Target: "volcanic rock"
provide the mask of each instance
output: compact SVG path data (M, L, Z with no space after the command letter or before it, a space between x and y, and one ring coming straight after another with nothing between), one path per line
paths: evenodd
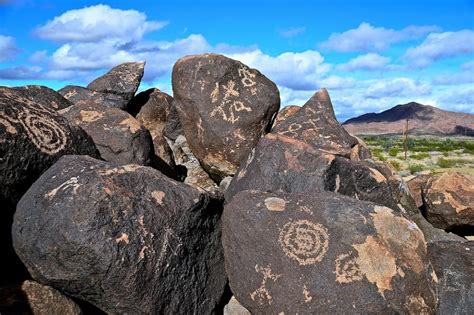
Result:
M251 315L249 311L242 306L235 298L236 297L232 297L228 304L224 307L224 315Z
M421 174L415 177L406 182L414 199L418 208L420 208L423 206L422 193L422 192L426 185L428 181L433 176Z
M470 178L459 173L447 173L433 178L428 181L423 192L423 199L425 214L428 221L438 228L450 230L457 229L474 229L474 181Z
M109 107L113 107L121 109L126 109L128 105L128 101L122 98L121 96L109 93L101 93L84 88L84 87L68 85L58 91L58 93L64 96L68 100L75 104L81 101L93 102Z
M174 167L175 163L171 149L163 134L164 128L171 109L172 100L173 98L167 94L162 92L158 89L150 89L137 95L134 99L136 104L143 103L140 107L140 111L136 116L136 118L143 126L149 130L153 140L155 154L165 161L170 166Z
M173 101L177 109L184 133L190 148L205 170L218 182L226 176L233 175L236 171L241 161L246 158L261 136L268 132L280 104L279 93L276 85L258 71L250 68L238 61L220 55L210 54L183 57L178 60L173 68L172 80L174 97Z
M116 108L108 107L92 102L79 102L62 113L66 118L80 126L91 136L100 152L103 159L107 161L119 164L128 164L132 163L142 165L150 165L152 161L153 151L153 144L150 132L143 127L138 121L126 112Z
M305 314L400 313L433 314L436 306L436 296L433 289L435 276L428 259L423 234L414 223L391 209L337 194L325 192L314 194L279 194L254 191L244 191L236 195L225 207L223 219L223 241L227 272L231 289L238 301L253 314L269 313L276 314L283 312Z
M428 253L434 269L438 278L438 292L439 304L437 314L443 315L460 314L470 314L474 308L474 242L453 242L445 241L441 242L430 243L428 247Z
M281 109L276 116L275 120L273 124L273 128L290 117L291 117L301 109L301 106L294 105L290 105Z
M152 168L136 165L119 166L83 156L65 156L40 177L22 198L18 205L12 230L14 247L34 279L58 289L70 295L87 301L108 313L126 313L167 314L214 313L221 300L226 285L221 238L220 218L222 210L222 201L212 199L204 192L168 178Z
M12 88L20 93L23 97L28 99L45 107L54 109L55 110L61 110L68 107L73 105L73 103L66 99L59 93L49 88L44 86L34 85L29 85L25 86L17 87Z
M354 146L352 147L350 155L350 159L354 161L360 161L370 159L372 159L372 155L370 150L366 143L361 139L355 136L351 136L356 139L358 143Z
M349 157L351 153L351 148L358 143L356 139L348 134L340 125L336 119L329 95L326 89L322 89L316 93L305 103L303 107L294 114L273 128L272 132L291 137L305 142L317 149L323 150L329 153Z

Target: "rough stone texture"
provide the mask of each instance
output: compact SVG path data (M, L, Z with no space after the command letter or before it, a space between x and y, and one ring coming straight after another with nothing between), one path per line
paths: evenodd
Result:
M316 192L323 191L325 186L325 172L334 159L334 155L328 154L318 150L301 141L286 136L270 133L263 137L254 150L250 153L246 162L241 165L230 185L225 193L226 200L230 201L234 195L243 190L257 190L273 192Z
M173 141L175 141L179 135L184 135L184 133L181 122L180 123L178 112L175 106L176 105L172 103L172 105L169 112L163 133L165 137Z
M428 221L438 228L451 230L454 229L474 229L474 180L459 173L447 173L433 178L429 180L423 192L423 198L425 214Z
M422 195L422 191L426 185L428 181L428 180L433 177L429 175L419 175L415 177L406 182L412 195L415 201L418 208L421 208L423 205Z
M174 158L177 165L185 166L186 170L186 176L184 182L195 187L201 188L209 192L214 192L218 191L218 186L209 176L201 166L199 162L193 154L190 149L187 142L186 138L182 135L177 137L176 141L172 142L171 148L173 152Z
M175 164L171 148L164 137L163 133L167 119L169 115L173 98L167 94L162 92L158 89L151 89L137 95L135 98L135 104L142 103L144 104L140 106L140 110L136 117L136 118L143 126L149 130L153 140L155 154L173 168Z
M250 68L238 61L220 55L210 54L189 56L179 59L173 67L172 80L174 100L184 132L190 148L205 170L218 182L226 176L234 175L241 161L246 158L261 136L270 130L274 116L279 108L280 103L279 92L275 84L268 79L257 70Z
M370 150L366 143L361 139L355 136L351 135L353 137L357 140L358 143L354 146L352 147L350 155L350 159L354 161L360 161L370 159L372 159L372 155Z
M323 150L329 153L349 157L351 153L351 148L358 143L356 139L348 134L346 130L342 127L336 119L328 92L324 88L313 95L298 112L293 115L273 128L272 132L292 137L305 142L317 149Z
M81 127L91 136L100 152L103 159L107 161L119 164L127 164L132 163L142 165L151 165L153 153L153 144L150 132L143 127L136 119L124 111L91 102L79 102L63 113L64 116Z
M0 249L3 267L0 272L0 283L16 276L15 270L21 267L21 263L16 262L14 253L11 244L11 236L10 231L13 213L18 201L34 181L63 155L68 154L87 154L99 158L99 153L91 139L82 129L77 126L69 124L67 120L54 111L51 107L44 106L24 97L24 93L15 89L0 87L0 181L1 185L0 194Z
M296 113L302 108L301 106L293 105L288 105L280 110L276 116L275 120L273 124L273 128L284 121L291 117Z
M228 304L224 307L224 311L223 314L226 315L251 315L249 311L242 306L235 298L236 297L232 297Z
M68 100L75 104L81 101L93 102L109 107L113 107L122 109L126 109L129 102L121 97L121 96L109 93L101 93L82 87L69 85L57 91Z
M107 73L91 82L87 87L89 89L98 92L118 95L128 102L131 101L139 86L144 73L145 62L125 62L113 68Z
M220 218L222 210L222 201L212 199L202 191L172 180L152 168L135 165L118 166L83 156L65 156L40 177L22 198L18 205L12 230L14 247L34 279L58 289L72 296L86 300L108 313L185 314L205 314L214 313L219 304L226 285L221 238Z
M55 91L49 88L44 86L34 85L28 85L26 86L16 87L12 88L17 91L24 97L34 102L46 107L51 108L55 110L60 110L68 107L74 104L62 96L62 95Z
M425 240L422 233L415 224L391 209L337 194L325 192L314 194L277 194L254 191L245 191L236 195L225 207L223 219L223 241L227 272L231 288L237 300L252 313L259 314L267 313L332 314L401 313L433 314L436 306L436 297L433 289L435 276L427 257Z
M474 242L463 242L465 243L444 241L440 242L430 243L428 247L428 254L438 278L438 292L439 304L437 314L442 315L466 315L471 314L474 309Z

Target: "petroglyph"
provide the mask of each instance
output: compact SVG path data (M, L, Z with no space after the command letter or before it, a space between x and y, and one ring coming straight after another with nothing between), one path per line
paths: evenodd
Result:
M80 113L80 120L84 122L94 122L102 118L103 117L103 113L100 113L96 111L89 111L81 110Z
M353 256L351 252L347 254L342 254L337 257L335 263L336 267L335 269L336 277L336 281L340 283L350 283L354 281L358 281L363 279L363 275L361 274L360 269L357 263L356 257Z
M320 224L316 224L306 220L298 220L293 222L289 222L285 224L280 232L279 239L279 243L284 253L289 257L297 261L301 265L312 265L321 261L327 252L329 241L329 236L326 228Z
M286 201L283 199L275 197L268 197L270 198L266 198L264 202L266 207L269 211L275 211L279 212L287 210L286 209Z
M215 84L215 88L213 90L210 95L211 97L211 102L214 103L218 100L219 96L219 84L217 81Z
M288 134L293 137L295 137L298 135L297 132L299 130L302 128L302 125L298 123L293 123L288 126L288 130L286 130L279 132L279 134L284 135L288 135Z
M63 183L62 184L45 195L45 197L51 200L51 199L55 197L59 190L65 191L66 189L71 188L73 193L73 194L77 194L77 189L81 186L78 182L78 177L71 177L71 178Z
M229 80L227 84L228 85L223 85L222 87L224 91L224 95L223 100L226 101L231 97L233 96L236 97L240 95L240 93L239 92L235 90L235 83L233 80Z
M273 274L270 265L267 265L267 267L262 267L255 265L256 272L261 273L263 277L260 287L250 294L250 298L261 305L265 303L271 305L272 299L273 299L270 293L267 288L267 280L273 280L274 283L282 274Z
M100 170L97 172L101 175L105 175L106 176L116 174L124 174L128 172L133 172L139 169L140 169L144 167L139 165L133 164L129 164L104 170Z
M116 243L125 242L123 243L129 244L129 237L126 233L122 233L120 237L116 239Z
M49 155L53 155L63 150L67 143L67 133L63 126L56 121L53 117L49 117L44 113L49 113L47 110L39 108L32 108L23 107L22 109L18 109L17 116L19 122L23 127L25 129L29 139L40 151Z
M4 126L6 130L6 132L13 134L16 134L17 132L16 128L14 127L13 123L15 123L19 122L6 115L2 112L1 114L0 112L0 124Z
M163 261L167 256L169 251L171 250L172 254L173 255L177 255L178 251L178 248L182 246L182 242L180 238L169 228L165 228L165 231L163 241L161 248L161 249L157 263L157 267L161 266Z
M251 72L251 70L245 67L241 67L238 71L239 76L243 79L240 80L244 87L249 88L252 95L256 95L257 90L255 84L256 86L256 82L254 80L256 76L256 74Z
M247 107L242 101L233 99L241 94L235 89L235 83L233 80L229 80L226 85L222 85L223 93L224 91L223 99L220 105L215 108L211 111L210 116L213 117L218 114L226 121L232 122L232 124L239 120L239 116L236 116L236 112L246 111L247 113L252 111L251 107ZM211 93L211 102L214 103L218 101L220 91L220 87L218 83L216 83L216 87L214 89ZM228 114L224 108L228 106Z
M312 296L311 296L309 291L307 287L305 286L307 285L304 285L303 290L303 294L305 303L307 303L311 301L312 300Z
M151 194L153 198L157 203L161 205L163 204L163 200L165 196L165 193L161 191L153 191Z

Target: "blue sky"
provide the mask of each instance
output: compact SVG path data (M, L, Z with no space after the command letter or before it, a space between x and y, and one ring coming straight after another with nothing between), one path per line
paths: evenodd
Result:
M319 88L328 87L338 118L342 120L367 112L378 112L401 103L416 101L449 110L474 113L474 0L430 1L344 1L340 0L324 1L149 1L56 1L0 0L0 85L14 86L29 84L39 84L58 89L67 84L84 85L113 66L125 61L143 60L147 62L144 79L140 88L158 87L171 94L170 78L172 65L180 56L208 52L222 53L258 69L278 85L283 105L294 104L301 105Z

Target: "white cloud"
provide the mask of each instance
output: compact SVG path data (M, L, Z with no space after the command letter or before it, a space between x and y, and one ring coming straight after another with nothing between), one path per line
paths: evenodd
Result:
M469 54L474 52L474 31L470 30L463 30L455 32L431 33L419 46L408 49L403 58L408 61L412 66L419 67L425 67L438 60L449 57Z
M368 86L364 94L365 97L369 98L378 99L386 97L403 96L414 96L426 95L431 92L431 87L429 83L420 81L416 81L410 78L400 77L402 78L394 78L378 80L373 80L367 81Z
M299 35L302 34L306 31L306 27L293 27L288 29L279 31L280 36L287 38L291 38Z
M105 40L126 43L132 41L140 40L145 33L159 29L165 26L168 22L158 21L147 21L146 15L140 12L133 10L126 10L114 9L106 5L101 4L80 9L72 10L68 11L48 22L44 25L37 28L34 33L41 38L64 42L95 42Z
M358 56L352 59L348 62L337 66L337 69L343 71L354 71L361 70L370 71L381 70L386 67L389 62L390 62L390 58L382 56L378 54L374 53L370 53Z
M390 47L391 44L407 40L417 39L431 32L437 31L440 29L435 26L409 26L401 30L397 30L380 27L376 27L364 22L359 25L357 29L352 29L342 33L334 33L330 35L329 39L321 44L321 48L341 52L353 52L355 51L370 52L382 51Z
M2 61L7 60L13 58L18 52L19 54L19 50L16 46L15 41L13 37L0 35L0 61Z

